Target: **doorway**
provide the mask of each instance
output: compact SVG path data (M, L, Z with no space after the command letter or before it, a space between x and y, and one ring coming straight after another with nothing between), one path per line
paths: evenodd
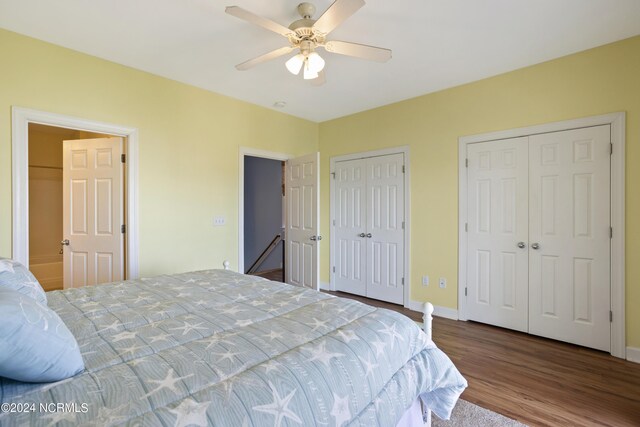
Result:
M331 159L331 235L332 289L405 306L409 306L409 207L408 174L409 153L408 146L335 157Z
M252 156L244 156L244 261L245 269L244 273L261 276L271 280L283 282L284 278L285 246L283 240L285 223L284 214L284 161Z
M320 282L319 277L319 249L321 238L319 226L319 194L320 189L319 166L319 152L297 157L286 154L244 147L239 147L239 212L238 266L237 271L244 273L250 266L245 264L245 162L245 157L254 157L284 162L284 198L282 208L284 220L282 224L284 231L283 240L285 245L283 262L284 282L297 286L318 290ZM260 214L258 206L256 214Z
M124 280L124 230L119 230L124 216L124 170L119 163L123 139L104 134L39 124L29 123L29 268L46 291Z
M50 171L53 183L48 184L50 188L56 188L59 193L61 188L55 182L61 173L60 161L51 168L29 168L30 139L28 134L36 128L29 129L31 124L63 129L57 132L72 132L75 137L102 135L116 136L118 140L126 140L122 159L111 157L112 163L127 159L122 171L126 179L126 185L122 185L121 198L126 209L123 222L116 229L121 232L121 225L126 224L126 242L123 259L123 276L129 279L137 279L139 268L138 261L139 257L138 208L138 138L136 129L51 113L17 107L12 107L12 177L13 237L12 258L30 268L30 185L29 180L30 170L44 169ZM104 166L107 159L102 148L98 148L99 153L94 156L96 161ZM53 260L59 263L59 252L61 240L56 237L53 245L58 244ZM108 265L109 257L96 257L103 266ZM38 175L43 172L33 172Z
M610 350L609 300L610 296L610 124L593 127L478 143L468 146L468 185L467 314L469 319L606 351Z
M461 320L475 320L611 352L614 356L625 357L624 256L624 113L606 115L460 138L459 247L459 316Z

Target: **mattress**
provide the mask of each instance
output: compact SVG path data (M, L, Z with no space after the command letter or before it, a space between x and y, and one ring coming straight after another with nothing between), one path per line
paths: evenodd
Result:
M0 378L0 401L22 412L0 412L0 424L21 425L123 425L308 426L394 426L418 398L440 418L447 418L467 383L446 355L433 344L413 321L397 313L324 293L223 270L206 270L47 293L50 307L57 312L77 339L87 369L72 378L55 383L33 384Z

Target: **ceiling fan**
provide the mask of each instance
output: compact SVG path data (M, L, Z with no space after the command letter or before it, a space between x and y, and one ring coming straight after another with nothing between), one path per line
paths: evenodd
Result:
M286 67L292 74L297 75L303 70L303 77L307 80L313 79L320 84L324 82L324 72L325 60L316 52L316 48L323 48L328 52L380 62L387 62L391 57L391 50L349 42L333 40L326 40L327 35L358 10L365 4L365 0L337 0L316 20L312 18L316 11L314 4L304 2L298 5L297 10L302 18L295 21L286 27L266 18L254 14L237 6L229 6L225 8L226 13L284 36L288 39L289 45L272 51L237 65L237 70L246 70L254 66L298 50L297 54L286 61Z

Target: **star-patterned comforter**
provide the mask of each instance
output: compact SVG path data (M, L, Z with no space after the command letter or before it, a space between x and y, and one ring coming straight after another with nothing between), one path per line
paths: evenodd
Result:
M447 418L466 382L445 354L432 344L413 321L395 312L379 309L351 300L225 270L207 270L48 293L49 306L56 311L77 338L87 370L71 379L49 384L30 384L0 378L1 403L34 404L21 413L0 413L0 425L52 425L227 426L394 426L419 395L440 418Z

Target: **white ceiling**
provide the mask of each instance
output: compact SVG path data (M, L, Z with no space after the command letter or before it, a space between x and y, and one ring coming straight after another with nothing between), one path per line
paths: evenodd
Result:
M282 57L243 72L237 71L234 65L287 44L284 37L247 23L224 13L225 6L234 4L287 26L298 17L296 7L300 0L228 0L224 2L205 0L0 0L0 27L235 98L270 108L277 101L286 101L286 106L279 111L318 122L347 115L480 79L640 34L640 0L367 0L367 4L332 33L329 38L391 48L394 57L383 65L319 51L326 60L327 84L316 87L289 73L283 65L288 57ZM332 0L314 0L318 11L316 18L331 4Z

